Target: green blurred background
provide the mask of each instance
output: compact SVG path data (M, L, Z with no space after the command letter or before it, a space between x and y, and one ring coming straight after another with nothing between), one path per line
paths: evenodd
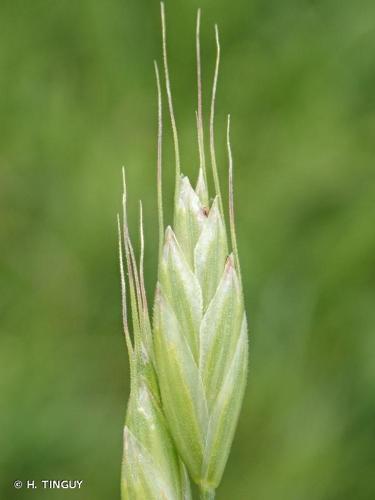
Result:
M239 244L251 331L250 375L246 397L230 459L217 496L218 500L369 500L375 498L375 336L374 332L375 210L375 3L371 0L324 0L166 0L172 85L182 150L183 172L195 176L198 163L194 112L196 105L194 38L196 7L202 6L202 53L206 111L214 61L213 23L220 24L223 57L217 108L217 155L225 189L226 156L224 146L226 112L231 112ZM0 13L0 496L3 500L38 498L118 499L123 423L129 384L127 359L121 327L116 222L121 196L121 165L127 166L131 228L135 234L139 198L143 198L146 230L146 274L148 293L152 297L156 273L157 231L155 176L156 154L156 98L152 59L161 59L159 8L157 0L60 1L44 0L1 0ZM13 490L14 479L83 479L81 491ZM173 175L169 121L165 120L165 188L167 209L171 207Z

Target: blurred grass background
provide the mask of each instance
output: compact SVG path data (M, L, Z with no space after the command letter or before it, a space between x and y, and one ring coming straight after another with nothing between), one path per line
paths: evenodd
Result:
M217 146L220 169L225 179L224 131L226 112L232 113L232 138L235 161L235 188L239 244L251 330L250 382L231 455L217 499L292 500L371 500L375 494L375 337L374 333L375 209L375 3L371 0L239 0L229 3L224 0L166 1L172 84L181 143L184 174L194 175L198 167L194 111L196 106L194 38L196 7L202 6L202 52L206 110L214 61L213 23L220 24L223 57L217 108ZM161 57L158 1L137 0L82 1L2 0L0 8L0 443L0 499L73 497L83 500L118 499L123 422L129 385L127 358L122 334L115 216L120 207L122 164L127 166L131 226L135 231L139 197L144 201L146 235L146 280L151 297L155 280L157 243L155 171L156 157L156 95L152 61ZM13 490L14 479L84 479L84 488L76 492ZM166 117L165 203L171 207L173 176L169 124Z

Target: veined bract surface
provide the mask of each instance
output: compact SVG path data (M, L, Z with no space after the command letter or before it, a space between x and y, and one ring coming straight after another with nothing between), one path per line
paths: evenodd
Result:
M168 425L162 411L157 379L155 375L151 328L144 285L143 268L143 238L142 215L140 227L141 243L141 258L138 270L128 230L126 212L126 187L124 178L124 196L123 203L124 223L122 231L119 219L119 246L122 292L123 320L131 374L131 386L124 429L124 444L121 487L122 500L191 500L189 481L185 467L178 455L170 434ZM130 337L127 308L127 287L129 291L132 318L133 342ZM126 281L125 267L123 257L123 247L125 251L128 280Z
M215 152L214 131L215 102L220 56L218 29L215 25L217 55L213 82L210 115L210 156L215 192L212 204L208 193L204 140L200 52L200 12L198 10L196 37L198 97L197 124L200 166L197 184L194 190L188 178L181 175L178 134L175 122L167 58L165 16L162 3L163 60L167 95L175 148L176 179L173 226L166 229L163 244L159 248L159 268L154 310L153 331L156 370L163 409L176 447L192 478L199 487L202 499L212 499L219 484L228 458L243 398L247 375L248 355L247 323L244 305L234 219L232 157L230 143L230 118L227 124L227 144L229 168L229 218L230 238L226 231L223 206ZM159 238L163 239L164 228L161 189L161 108L160 87L159 83L159 146L158 150Z
M164 411L176 446L194 481L206 492L213 491L220 482L230 449L243 397L247 371L247 327L240 282L233 254L228 255L227 239L224 224L217 197L209 208L204 206L199 195L201 189L205 192L202 173L195 192L186 177L181 178L176 208L174 230L170 227L166 228L164 245L160 263L158 284L155 303L153 336L155 348L156 369Z
M210 154L215 193L211 203L207 183L203 123L199 34L200 26L200 10L198 14L196 35L198 95L197 125L200 166L195 190L187 177L181 175L179 144L174 114L167 59L164 5L161 5L165 83L174 142L176 179L173 224L164 230L162 191L162 103L159 72L155 62L158 96L158 159L157 180L159 227L159 261L152 330L150 325L143 276L143 234L141 214L141 254L139 272L130 240L126 219L126 195L124 199L124 244L128 271L131 309L133 321L134 345L131 341L127 322L124 266L121 264L125 331L131 366L131 389L124 436L123 499L135 500L170 499L190 499L190 490L186 469L199 488L201 499L213 499L223 474L230 450L243 398L247 375L248 353L247 326L234 222L232 160L229 136L230 121L228 115L227 140L229 171L229 234L227 234L224 212L216 162L214 138L214 112L220 53L218 30L215 25L217 53L210 112Z

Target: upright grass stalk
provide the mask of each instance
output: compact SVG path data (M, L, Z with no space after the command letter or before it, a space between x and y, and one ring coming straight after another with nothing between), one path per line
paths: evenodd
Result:
M175 188L173 226L164 227L162 188L162 135L163 129L161 87L158 66L155 62L158 104L157 179L159 238L158 274L152 326L149 317L143 274L144 246L142 205L140 205L140 260L138 268L128 229L126 210L126 183L124 177L123 230L119 226L121 275L124 328L130 363L131 385L124 436L124 456L122 478L122 498L132 500L164 499L175 500L191 498L187 472L198 487L201 500L212 500L222 477L230 450L246 385L248 349L247 330L234 217L233 184L233 164L230 141L230 116L227 122L227 137L229 200L229 238L227 234L215 151L214 128L215 106L220 56L218 29L215 25L215 36L217 52L211 99L209 128L211 167L215 197L210 203L205 158L200 49L200 9L197 16L196 40L198 103L196 115L199 157L199 174L194 190L188 178L181 174L180 151L172 99L167 53L165 13L163 2L161 8L163 60L166 92L174 142L176 183ZM127 281L132 315L133 341L129 330L127 304ZM126 280L122 251L124 247L128 276Z

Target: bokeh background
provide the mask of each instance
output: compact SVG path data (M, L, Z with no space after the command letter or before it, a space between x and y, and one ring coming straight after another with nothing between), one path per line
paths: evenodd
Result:
M206 112L214 62L213 23L218 22L221 28L222 66L218 92L216 141L220 172L226 190L225 118L231 112L238 236L251 333L250 377L244 405L230 458L217 500L369 500L375 498L375 335L374 331L375 213L375 3L371 0L235 0L166 0L171 74L182 152L183 172L195 176L198 163L195 127L196 94L194 40L196 8L202 6L202 51L205 107ZM81 500L118 499L123 423L129 386L128 366L121 326L116 220L121 198L121 165L127 166L131 227L136 234L138 199L142 197L145 212L147 289L151 299L155 280L157 244L155 170L156 160L156 95L152 59L162 59L158 1L134 0L91 1L1 0L0 15L0 499L77 498ZM14 479L83 479L81 491L13 490ZM169 122L166 118L164 181L167 210L171 208L173 171Z

